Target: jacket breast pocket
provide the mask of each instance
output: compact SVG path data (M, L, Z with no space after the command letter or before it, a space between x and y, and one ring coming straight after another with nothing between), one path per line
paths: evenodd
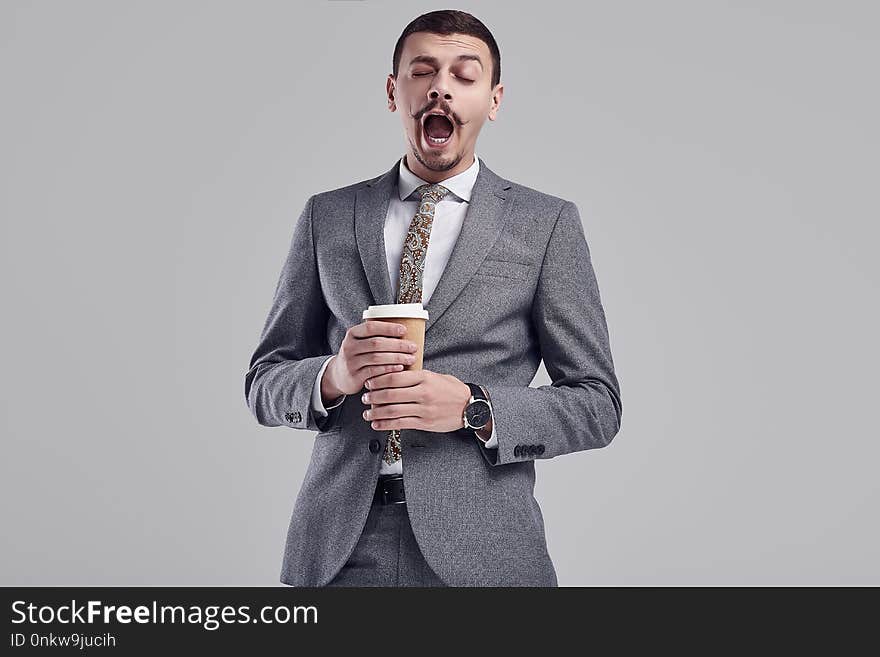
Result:
M488 278L527 281L533 277L534 266L529 264L513 261L490 259L486 258L481 264L473 275Z

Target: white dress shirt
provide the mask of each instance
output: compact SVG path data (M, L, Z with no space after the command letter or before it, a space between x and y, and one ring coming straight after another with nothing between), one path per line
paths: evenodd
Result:
M423 286L422 303L427 304L445 268L461 229L479 169L479 157L474 153L474 163L466 170L439 183L451 191L436 205L423 274ZM399 268L405 240L410 224L418 209L420 198L414 193L417 187L427 183L409 170L402 156L398 168L399 172L397 190L390 198L384 225L384 238L389 276L392 290L397 291L399 283ZM323 374L335 355L325 361L316 378L311 399L312 408L315 414L325 418L329 410L341 404L346 396L342 395L335 404L325 408L322 401L320 389ZM402 458L390 466L382 460L380 466L380 474L402 474ZM494 419L492 433L485 446L489 448L498 447Z

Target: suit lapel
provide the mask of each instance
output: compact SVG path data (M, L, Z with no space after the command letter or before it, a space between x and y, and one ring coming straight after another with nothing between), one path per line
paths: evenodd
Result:
M395 302L388 273L384 236L384 225L391 194L396 190L398 162L390 170L378 178L371 181L357 191L355 201L355 228L357 245L375 305L391 304Z
M503 191L510 188L509 184L489 169L480 158L480 166L460 233L437 285L425 307L429 314L426 333L447 309L468 283L502 232L506 216L504 211L506 195ZM384 224L391 193L396 190L399 159L390 170L357 191L355 202L355 229L359 253L375 304L396 303L389 278L384 239Z
M480 166L460 233L455 243L446 266L425 308L429 314L426 326L426 333L463 290L502 232L506 215L504 211L506 195L503 191L511 186L487 167L481 158Z

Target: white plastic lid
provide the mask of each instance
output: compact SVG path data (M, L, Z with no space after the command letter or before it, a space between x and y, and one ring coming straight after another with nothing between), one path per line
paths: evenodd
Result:
M423 307L422 303L397 304L371 305L368 309L363 311L362 319L403 318L419 318L427 320L429 316L428 312Z

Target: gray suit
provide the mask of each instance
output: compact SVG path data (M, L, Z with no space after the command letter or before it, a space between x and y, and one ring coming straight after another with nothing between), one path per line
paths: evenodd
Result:
M428 303L424 368L485 386L491 398L499 446L488 450L474 437L415 430L401 431L407 509L412 528L427 562L448 586L557 586L556 572L547 550L542 512L534 496L535 460L608 445L621 427L622 402L612 359L605 317L585 235L575 204L498 177L482 160L462 229L442 276ZM306 475L293 508L280 581L293 586L325 586L340 569L359 540L371 503L387 432L373 430L361 414L366 407L357 393L322 418L312 415L309 395L322 362L338 350L348 328L361 322L361 312L370 305L394 303L385 258L383 223L396 180L397 163L382 176L311 196L297 222L266 323L245 377L245 400L259 424L318 431ZM543 357L552 386L529 387Z

